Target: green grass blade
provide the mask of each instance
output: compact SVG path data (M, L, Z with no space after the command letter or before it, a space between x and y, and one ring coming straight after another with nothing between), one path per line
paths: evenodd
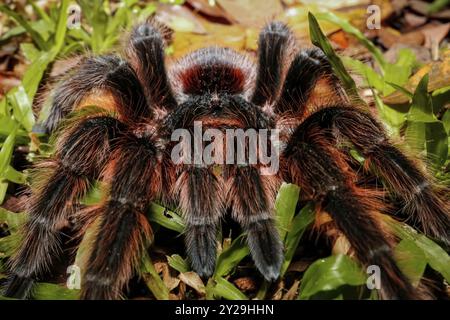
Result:
M279 229L280 237L284 242L286 235L290 228L291 223L294 216L299 196L300 191L299 187L293 184L289 184L283 183L278 192L277 197L275 203L275 209L277 220L277 225Z
M322 12L316 14L317 19L321 20L325 20L334 23L338 25L346 32L356 37L360 43L368 49L372 53L374 57L382 68L385 66L386 62L381 51L370 41L366 38L362 32L352 25L346 20L341 18L335 14L331 12Z
M335 52L328 40L322 31L316 19L312 13L308 14L309 23L310 37L313 44L318 47L322 49L329 61L332 66L335 73L341 81L343 86L350 97L356 100L363 105L367 104L360 98L354 81L348 73L345 68L342 62Z
M314 222L315 216L315 208L313 203L309 203L303 207L293 220L285 241L285 254L284 261L281 268L281 275L284 275L290 264L300 241L306 229Z
M149 220L155 222L164 227L181 233L184 231L184 223L183 219L179 215L174 212L167 209L157 204L153 203L152 202L148 215Z
M248 300L248 297L244 294L237 288L234 285L223 278L221 276L210 281L214 281L214 285L209 290L213 291L212 295L217 298L224 298L228 300ZM207 289L208 291L208 286Z
M176 270L181 273L189 272L191 269L187 261L183 259L180 255L176 254L175 254L171 256L167 256L167 260L169 265L170 266Z
M35 30L33 28L23 17L14 11L10 9L5 5L0 5L0 12L4 13L13 19L28 32L31 37L38 47L42 50L46 50L49 48L47 44L40 34Z
M169 291L160 277L155 268L147 252L145 252L143 258L142 256L141 274L147 286L154 295L158 300L169 300Z
M231 270L237 266L239 262L249 254L249 249L245 240L244 235L241 235L233 241L231 245L219 255L216 265L216 269L214 274L214 278L221 277L227 275Z

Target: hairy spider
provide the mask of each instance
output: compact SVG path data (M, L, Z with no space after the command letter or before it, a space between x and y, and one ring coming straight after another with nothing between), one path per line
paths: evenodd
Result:
M278 279L283 258L283 249L272 213L277 189L283 180L299 185L305 198L316 203L318 212L327 212L335 229L347 238L357 259L364 265L378 265L381 269L382 297L387 298L423 298L396 265L393 254L393 237L383 225L379 213L389 211L381 192L364 183L349 153L349 143L364 156L366 172L372 171L382 179L390 195L402 203L401 211L424 233L450 245L449 203L443 188L436 185L428 178L420 163L407 156L390 142L381 125L367 112L352 104L340 85L323 53L317 49L297 50L292 32L282 23L272 22L262 30L259 40L258 62L255 66L250 59L232 50L213 47L193 52L177 62L166 72L162 34L158 25L152 22L135 26L128 40L125 58L113 55L86 58L55 88L52 108L44 127L51 133L60 125L54 156L37 166L41 177L34 189L29 208L30 218L24 227L24 241L10 263L11 275L6 291L7 296L25 298L30 296L33 283L47 272L60 251L61 228L74 216L81 225L80 232L96 218L101 217L82 281L81 299L120 299L130 277L136 272L141 253L146 249L153 232L144 214L152 200L180 209L186 224L184 235L188 257L194 270L201 276L208 277L214 272L216 253L216 236L222 218L228 210L244 231L255 265L268 281ZM204 129L280 129L281 147L279 172L269 175L260 175L261 164L224 164L218 172L215 165L191 165L173 162L171 134L178 128L192 129L195 121L201 121ZM85 194L94 180L102 180L108 187L102 204L78 210L76 204ZM61 122L73 110L79 110L76 116ZM95 104L97 109L83 108Z

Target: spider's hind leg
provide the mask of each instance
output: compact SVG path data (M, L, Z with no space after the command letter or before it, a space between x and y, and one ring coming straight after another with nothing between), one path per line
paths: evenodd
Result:
M285 179L299 185L305 194L309 196L319 204L320 209L328 213L336 226L348 240L357 257L365 266L376 265L381 268L381 290L383 298L392 299L419 299L419 294L398 267L394 258L392 236L387 233L382 222L378 217L383 206L377 194L368 189L361 189L355 185L356 176L349 166L345 155L337 149L324 133L322 128L318 125L317 118L308 118L295 132L283 153L282 163Z
M30 297L33 281L48 272L55 257L59 254L60 246L60 232L69 217L73 213L74 205L87 191L91 183L91 179L96 177L108 158L111 147L111 140L117 136L122 125L116 119L104 116L97 116L73 123L73 129L69 128L58 141L54 158L43 163L37 168L33 195L30 200L29 219L22 229L23 239L21 244L9 263L11 274L10 280L7 284L5 295L10 297L25 298Z
M353 144L366 158L366 169L372 168L383 179L392 193L402 201L404 206L402 211L412 218L413 222L426 234L437 239L450 247L450 203L448 190L435 184L419 166L390 142L381 126L369 114L348 108L331 108L324 111L332 124L336 134L350 140Z
M160 179L157 151L153 143L145 138L139 138L129 135L119 140L117 148L111 156L112 161L103 174L104 181L108 183L110 190L103 204L96 208L100 221L96 231L96 237L89 256L82 281L81 292L81 299L118 299L122 297L122 290L127 284L132 275L137 272L142 254L152 239L152 231L145 214L151 200L155 199L160 188Z

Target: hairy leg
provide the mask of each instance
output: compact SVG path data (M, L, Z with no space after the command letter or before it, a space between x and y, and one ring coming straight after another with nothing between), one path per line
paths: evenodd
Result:
M369 114L347 107L338 107L321 110L318 116L323 119L323 127L329 127L338 139L348 139L361 152L366 159L366 169L372 168L385 182L391 193L403 201L404 207L402 211L412 218L412 222L420 228L426 234L435 238L450 246L450 204L447 190L433 182L420 166L418 162L407 156L389 141L381 125L374 120Z
M342 90L336 77L333 73L332 68L325 55L321 50L315 48L300 51L293 60L287 72L281 93L274 107L274 111L279 114L286 113L302 116L307 111L306 106L315 104L328 103L328 100L332 100L348 101L343 90Z
M227 187L228 191L227 200L227 205L232 208L232 216L242 227L247 236L247 240L253 260L258 269L265 278L269 281L275 281L279 276L281 266L283 259L283 246L278 234L273 217L273 205L275 201L276 193L280 183L276 175L263 176L256 167L246 166L248 167L233 167L228 174L228 180Z
M184 233L187 253L193 268L201 277L208 277L212 275L215 269L217 233L220 226L220 219L225 212L224 203L224 192L222 189L222 184L209 168L189 167L184 169L177 181L175 188L175 193L179 195L179 200L180 208L186 222L186 227Z
M48 117L43 124L46 129L49 133L53 132L57 127L62 119L74 110L83 106L92 105L96 105L108 110L117 111L123 120L139 121L142 117L147 118L151 116L151 112L146 103L143 91L136 74L130 65L118 56L110 55L103 56L84 58L80 65L73 70L56 88L52 94L52 106Z
M52 261L59 252L60 231L73 210L73 203L83 196L89 188L91 179L97 175L107 160L111 149L111 140L118 135L122 126L116 119L103 116L96 116L73 124L58 141L56 154L52 160L42 163L38 168L35 189L30 200L29 219L23 228L23 241L10 262L11 277L4 295L12 297L23 298L28 297L32 288L33 280L41 276L49 270Z
M111 155L111 164L103 174L103 179L110 185L110 190L104 203L99 207L100 223L96 231L97 235L90 254L82 281L81 299L117 299L121 297L123 288L139 266L141 255L151 240L152 232L149 224L145 216L150 201L156 197L159 190L161 181L157 159L157 150L149 139L128 136L119 141L120 147Z
M382 297L389 299L417 299L418 295L406 277L397 266L394 259L392 237L384 230L382 222L377 218L383 207L382 203L377 199L377 194L370 190L358 188L355 184L356 178L354 172L349 168L345 155L330 144L322 129L313 118L308 118L294 133L283 154L282 162L284 170L285 179L301 186L303 191L319 204L320 209L330 214L336 227L341 231L348 240L357 257L365 266L372 265L379 265L381 272Z
M173 109L177 104L172 91L167 75L164 59L164 39L156 23L147 23L136 26L132 32L129 41L129 46L127 49L127 54L130 62L136 72L144 90L149 105L153 107L158 107L164 109Z
M251 99L252 103L261 106L267 103L272 103L276 98L281 86L283 78L283 72L284 66L289 57L289 53L295 45L294 37L292 33L286 25L280 22L271 22L260 33L258 45L258 70L255 88Z

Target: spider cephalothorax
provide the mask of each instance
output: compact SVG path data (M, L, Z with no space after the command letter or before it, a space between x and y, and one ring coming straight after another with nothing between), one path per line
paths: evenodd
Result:
M178 208L185 218L186 228L184 233L188 257L194 270L202 276L210 276L214 271L216 252L216 236L221 219L228 210L245 232L253 260L265 278L271 281L278 279L284 250L273 220L274 196L282 180L298 184L306 198L317 203L317 211L328 213L335 228L348 239L357 258L365 265L375 264L381 267L382 296L386 298L421 298L396 265L393 256L393 238L383 226L378 214L387 211L379 192L363 184L346 147L350 144L365 157L365 169L374 171L384 182L389 193L403 204L403 211L425 233L449 245L450 220L448 203L419 166L390 143L381 126L369 113L351 105L323 54L317 49L297 50L290 30L281 23L269 23L260 34L257 66L248 58L229 49L209 48L194 52L173 64L166 73L163 51L163 39L156 25L149 23L137 26L130 35L124 59L115 55L85 58L53 92L53 105L45 126L50 133L59 125L55 155L39 165L40 182L34 189L29 209L30 219L24 227L24 241L11 262L11 276L6 295L24 298L29 296L33 281L45 274L58 253L61 228L67 219L76 218L82 230L96 218L100 217L90 257L85 268L81 291L81 298L118 298L136 269L140 256L153 232L144 214L151 201L159 201L170 207ZM280 170L271 174L260 174L267 163L196 163L174 162L171 152L175 144L171 137L178 128L192 131L196 122L201 122L203 131L211 129L221 132L233 129L279 129L282 148L279 159ZM94 180L102 180L108 187L102 204L80 210L75 204L84 196ZM80 110L67 121L61 121L73 110ZM100 108L85 108L93 102Z

